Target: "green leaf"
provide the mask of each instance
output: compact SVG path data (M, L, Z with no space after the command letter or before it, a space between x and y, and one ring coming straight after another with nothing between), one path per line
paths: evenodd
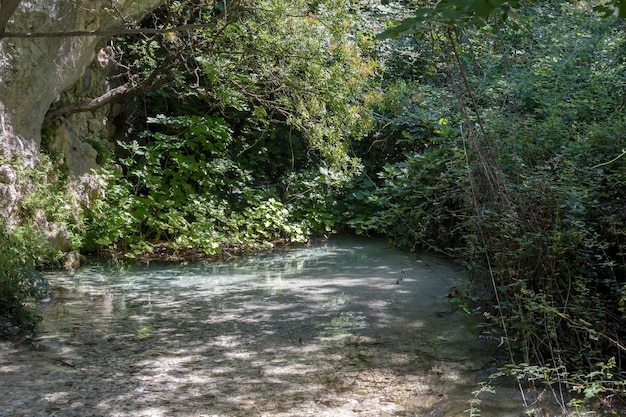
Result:
M426 27L425 21L431 16L431 12L427 9L421 9L428 11L428 14L418 17L408 18L402 21L397 25L389 28L382 32L376 35L376 39L383 40L396 37L407 34L419 28Z

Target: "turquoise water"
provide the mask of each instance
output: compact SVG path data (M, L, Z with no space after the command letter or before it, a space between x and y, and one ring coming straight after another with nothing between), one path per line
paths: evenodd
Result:
M100 410L93 415L346 416L457 416L468 415L473 394L495 369L492 359L499 354L496 342L479 338L473 325L452 306L447 295L451 287L464 279L461 271L448 261L426 253L416 255L391 248L384 241L343 237L298 248L282 249L258 256L217 263L200 262L135 264L99 260L71 274L63 272L49 274L52 290L50 302L44 306L44 330L36 342L40 349L22 362L22 376L41 368L49 370L49 377L36 384L9 372L3 382L10 387L0 405L23 403L17 397L31 391L34 398L57 398L60 391L67 407L56 407L53 415L87 415L85 410ZM517 386L498 381L495 394L482 393L480 407L482 416L522 416L525 408ZM48 415L51 402L41 401L32 415ZM527 403L539 393L527 392Z

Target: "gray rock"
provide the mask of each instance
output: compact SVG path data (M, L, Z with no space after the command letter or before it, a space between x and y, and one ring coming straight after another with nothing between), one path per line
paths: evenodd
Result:
M61 225L57 223L50 223L46 232L46 237L52 248L55 250L63 252L70 252L72 245L72 241L70 233Z
M46 115L53 104L68 104L77 100L97 97L110 87L106 78L114 64L115 50L110 46L104 46L106 39L95 36L49 36L40 38L10 37L0 39L0 158L17 161L22 166L32 169L37 163L41 145L42 126ZM139 19L164 2L164 0L129 0L121 1L101 0L32 0L20 2L6 25L6 33L81 31L79 30L111 30L123 27ZM62 155L68 175L80 177L97 168L97 151L87 142L96 143L108 138L115 132L112 124L108 122L108 107L92 112L78 114L56 121L50 136L55 151ZM28 194L29 184L21 184L16 189L14 170L3 166L0 170L0 212L10 223L19 224L18 201ZM63 248L67 248L67 240L62 233L55 230L49 233L50 239ZM115 13L111 13L111 7L115 7Z
M9 184L0 183L0 214L2 218L7 220L9 224L14 223L15 218L14 214L18 211L18 203L20 199L20 194L17 189L15 185Z
M63 92L80 80L90 82L91 74L85 75L87 68L96 58L96 53L102 45L102 39L95 36L77 37L7 38L0 40L0 132L2 136L2 152L6 158L13 155L21 156L30 167L36 162L41 140L41 129L44 118L52 103L58 99ZM20 3L6 27L6 32L57 32L83 30L112 29L123 26L123 20L132 21L145 15L158 5L162 4L164 0L133 0L116 3L116 13L106 12L111 6L111 0L80 0L76 1L52 0L35 0ZM99 57L100 66L107 66L106 53L101 53Z
M17 175L15 170L12 166L8 165L3 165L1 166L0 167L0 183L9 184L13 184L15 183L17 179Z
M66 254L63 260L63 267L67 270L75 270L86 262L86 257L78 252L76 251L71 251Z
M50 144L50 149L65 156L64 164L70 175L78 176L89 173L93 170L99 168L99 166L96 161L98 155L95 149L89 144L81 140L81 136L79 132L74 129L70 126L62 126L56 130Z

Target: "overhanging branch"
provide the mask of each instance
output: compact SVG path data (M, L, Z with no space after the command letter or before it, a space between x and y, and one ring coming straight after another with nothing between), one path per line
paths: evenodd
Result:
M190 24L165 28L135 28L111 30L68 31L60 32L10 32L0 33L0 38L45 38L76 37L84 37L95 36L106 37L126 35L144 34L148 35L155 34L162 34L212 28L216 27L217 22L202 24Z
M160 88L169 81L168 77L164 76L171 68L178 57L180 50L173 52L165 59L159 65L148 77L139 84L134 85L131 81L110 90L98 97L92 99L75 102L47 113L46 118L50 120L80 112L92 111L125 97L140 95Z
M125 84L117 87L98 97L91 100L80 101L50 112L46 116L47 118L52 119L68 114L80 112L91 111L110 103L124 95L127 95L131 89L130 83Z
M129 71L127 75L128 82L110 90L98 97L91 99L81 100L48 112L46 118L50 120L80 112L92 111L125 97L140 95L159 89L173 79L169 73L179 62L185 62L184 51L195 45L183 43L163 57L156 67L147 77L142 80L130 73L130 68L117 63L121 68L125 67ZM156 35L177 32L185 32L204 29L217 28L221 22L221 26L212 37L220 36L225 28L232 22L233 18L228 18L224 10L207 23L201 23L178 25L162 28L141 28L110 30L51 32L5 33L5 37L17 38L21 37L32 38L55 37L88 36L100 36L105 37L138 34L149 35ZM231 4L230 15L235 16L232 12L241 9L240 1L236 0Z

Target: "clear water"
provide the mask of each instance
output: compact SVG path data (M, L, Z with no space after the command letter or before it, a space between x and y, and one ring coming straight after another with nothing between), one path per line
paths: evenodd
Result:
M465 317L453 308L446 294L463 276L457 267L431 254L414 255L391 248L384 241L352 238L337 238L307 247L277 250L268 254L220 263L191 262L187 263L117 264L110 262L94 263L71 274L61 272L48 275L52 286L52 299L44 307L44 331L36 342L40 348L37 352L16 352L12 359L3 358L3 369L20 369L2 374L0 407L17 415L113 415L336 416L402 415L423 416L467 416L472 394L494 369L490 360L498 354L496 342L478 338ZM499 383L494 394L481 395L482 416L522 416L525 408L516 386ZM36 383L23 376L45 370ZM40 406L30 406L29 397Z

